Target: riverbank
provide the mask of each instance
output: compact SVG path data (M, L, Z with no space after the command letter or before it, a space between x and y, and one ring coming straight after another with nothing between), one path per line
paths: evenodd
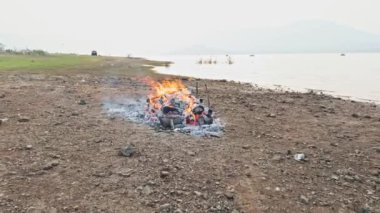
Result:
M199 138L183 134L156 130L144 125L109 116L103 110L103 100L116 97L145 97L150 88L137 79L148 75L158 79L168 77L152 72L151 66L165 64L141 59L115 58L101 58L100 62L82 69L74 66L66 69L52 69L48 72L37 70L27 72L18 70L0 72L0 132L0 209L4 212L40 211L53 212L240 212L358 212L379 210L380 110L377 105L352 101L311 93L294 93L270 91L244 84L222 81L200 80L199 97L206 97L204 82L208 87L211 104L216 114L226 125L224 136L220 138ZM133 143L137 152L131 157L118 156L119 149ZM183 78L184 83L191 88L195 86L195 79ZM294 155L302 153L307 157L302 161L294 161Z

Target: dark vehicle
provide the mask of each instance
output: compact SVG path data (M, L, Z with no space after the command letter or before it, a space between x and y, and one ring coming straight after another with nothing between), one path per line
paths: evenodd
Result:
M92 56L97 56L97 54L98 56L97 51L93 50L91 53Z

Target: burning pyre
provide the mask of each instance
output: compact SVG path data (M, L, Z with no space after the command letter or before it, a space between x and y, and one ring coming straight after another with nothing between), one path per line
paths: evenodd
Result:
M169 128L173 129L178 128L182 128L187 125L209 125L213 123L213 111L207 107L204 106L203 99L198 99L192 95L190 90L186 88L180 80L165 80L161 82L151 81L149 83L152 88L147 100L146 117L150 122L158 122L165 128Z
M134 99L128 98L116 98L116 100L111 101L109 100L105 102L103 106L104 108L110 116L119 116L135 122L144 123L159 129L170 129L179 132L199 136L212 136L221 137L224 127L220 122L219 119L215 119L213 111L210 109L209 104L205 105L203 99L197 99L187 87L179 80L164 80L159 82L151 79L145 79L141 81L145 84L150 85L150 93L144 98L138 98Z

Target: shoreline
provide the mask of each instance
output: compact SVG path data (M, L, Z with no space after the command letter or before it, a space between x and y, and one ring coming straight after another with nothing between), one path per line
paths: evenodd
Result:
M256 83L244 82L225 79L198 78L197 77L182 75L174 75L162 73L156 70L157 67L163 67L161 66L152 66L152 71L157 74L160 75L170 77L175 77L179 79L192 79L200 81L207 81L226 82L238 84L248 84L255 88L259 89L266 90L269 92L290 93L299 93L303 94L308 93L313 93L324 96L329 96L332 98L342 99L345 100L358 102L372 104L380 105L380 100L375 100L360 98L355 97L346 95L338 95L331 94L335 92L333 91L322 90L318 89L304 88L303 91L295 89L291 89L291 88L283 85L279 85L273 84L272 86L268 86L260 85ZM175 62L171 62L169 63L173 63Z
M0 119L5 119L0 126L1 135L0 140L0 209L6 211L71 211L88 212L92 211L137 212L327 212L345 212L372 211L379 209L380 135L380 108L374 104L352 101L311 93L278 92L229 81L198 80L207 84L212 106L215 113L225 124L225 134L220 138L203 138L167 131L157 131L145 125L129 121L119 117L110 117L102 110L105 98L123 98L146 97L150 88L135 79L147 75L157 79L174 77L155 73L153 69L142 65L162 63L136 59L118 58L103 61L101 65L89 69L67 70L33 73L22 71L0 72ZM118 156L120 149L133 143L137 152L131 157ZM191 78L180 77L188 87L195 87L195 81ZM303 161L294 161L294 154L304 153L306 157ZM199 97L206 97L206 92L203 86L199 88Z
M371 73L375 73L379 65L374 60L379 58L380 55L372 56L354 56L346 58L332 55L321 54L323 56L303 56L299 58L294 55L288 57L282 56L273 56L253 58L244 55L232 56L236 63L229 65L223 61L223 56L215 57L218 63L210 65L200 65L195 62L199 57L189 56L157 56L151 58L176 61L177 62L168 69L162 68L156 68L157 71L164 74L177 74L187 76L195 76L199 78L216 79L226 79L245 82L259 85L261 87L274 89L279 85L290 91L295 91L306 92L311 89L315 91L320 91L338 97L347 98L358 101L373 102L380 103L379 88ZM364 61L374 65L370 66L365 66ZM355 70L361 70L358 65L362 65L362 71L358 72ZM319 67L320 70L311 68L309 67ZM211 55L205 58L213 58Z

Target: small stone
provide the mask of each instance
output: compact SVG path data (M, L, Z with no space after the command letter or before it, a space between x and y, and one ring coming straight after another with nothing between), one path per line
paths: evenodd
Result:
M195 156L195 152L189 151L187 151L187 154L191 156Z
M238 210L234 209L231 213L240 213Z
M176 211L175 209L173 213L182 213L184 212L180 209L176 209Z
M250 149L251 146L249 145L243 145L242 148L248 150L246 149Z
M168 203L161 205L159 208L160 212L161 211L167 210L171 207L169 203Z
M356 113L354 113L353 112L352 117L357 118L361 117Z
M170 173L167 171L161 171L160 173L160 177L163 178L164 178L168 177Z
M273 113L270 113L266 116L268 117L275 118L276 116L277 115Z
M380 170L376 169L373 169L369 171L371 175L376 176L380 176Z
M94 139L95 144L96 143L99 143L104 142L104 139L100 138L98 138Z
M34 147L31 145L27 145L26 148L28 150L30 150Z
M226 192L225 194L226 198L231 200L234 199L234 194L231 192Z
M345 175L344 177L344 181L345 180L349 182L351 182L355 181L355 178L354 177L349 175Z
M339 176L335 175L332 175L331 178L333 180L337 180L335 181L339 180Z
M301 202L305 204L308 204L309 202L309 200L306 196L302 195L300 197Z
M294 155L294 159L297 161L304 161L305 159L305 154L301 153L300 154L296 154Z
M361 213L370 213L371 211L369 209L365 208L362 208L356 212Z
M374 150L378 153L380 153L380 147L373 147Z
M44 166L43 165L43 170L49 170L59 165L59 161L52 161L48 163Z
M52 207L47 209L47 213L57 213L58 212L56 208Z
M74 112L70 115L75 116L79 116L79 113L78 112Z
M120 169L122 170L116 172L116 174L120 175L118 176L126 177L130 177L132 174L134 170L130 169L122 168L124 169Z
M121 149L119 153L120 156L131 157L135 154L136 150L135 146L131 144L129 144L129 145Z
M18 122L29 122L30 120L30 118L28 117L26 117L22 116L24 117L19 117Z
M5 98L5 94L0 94L0 98Z
M275 155L272 157L272 161L279 162L283 160L282 156L280 155Z
M339 145L336 143L330 143L331 146L336 147Z
M39 207L29 207L26 211L26 213L43 213L44 212L43 208Z
M202 196L202 193L198 191L194 191L194 194L199 197Z
M152 188L148 185L147 185L143 187L142 192L144 195L149 195L153 193L153 192Z
M85 100L81 99L78 103L80 105L86 105L87 104Z

